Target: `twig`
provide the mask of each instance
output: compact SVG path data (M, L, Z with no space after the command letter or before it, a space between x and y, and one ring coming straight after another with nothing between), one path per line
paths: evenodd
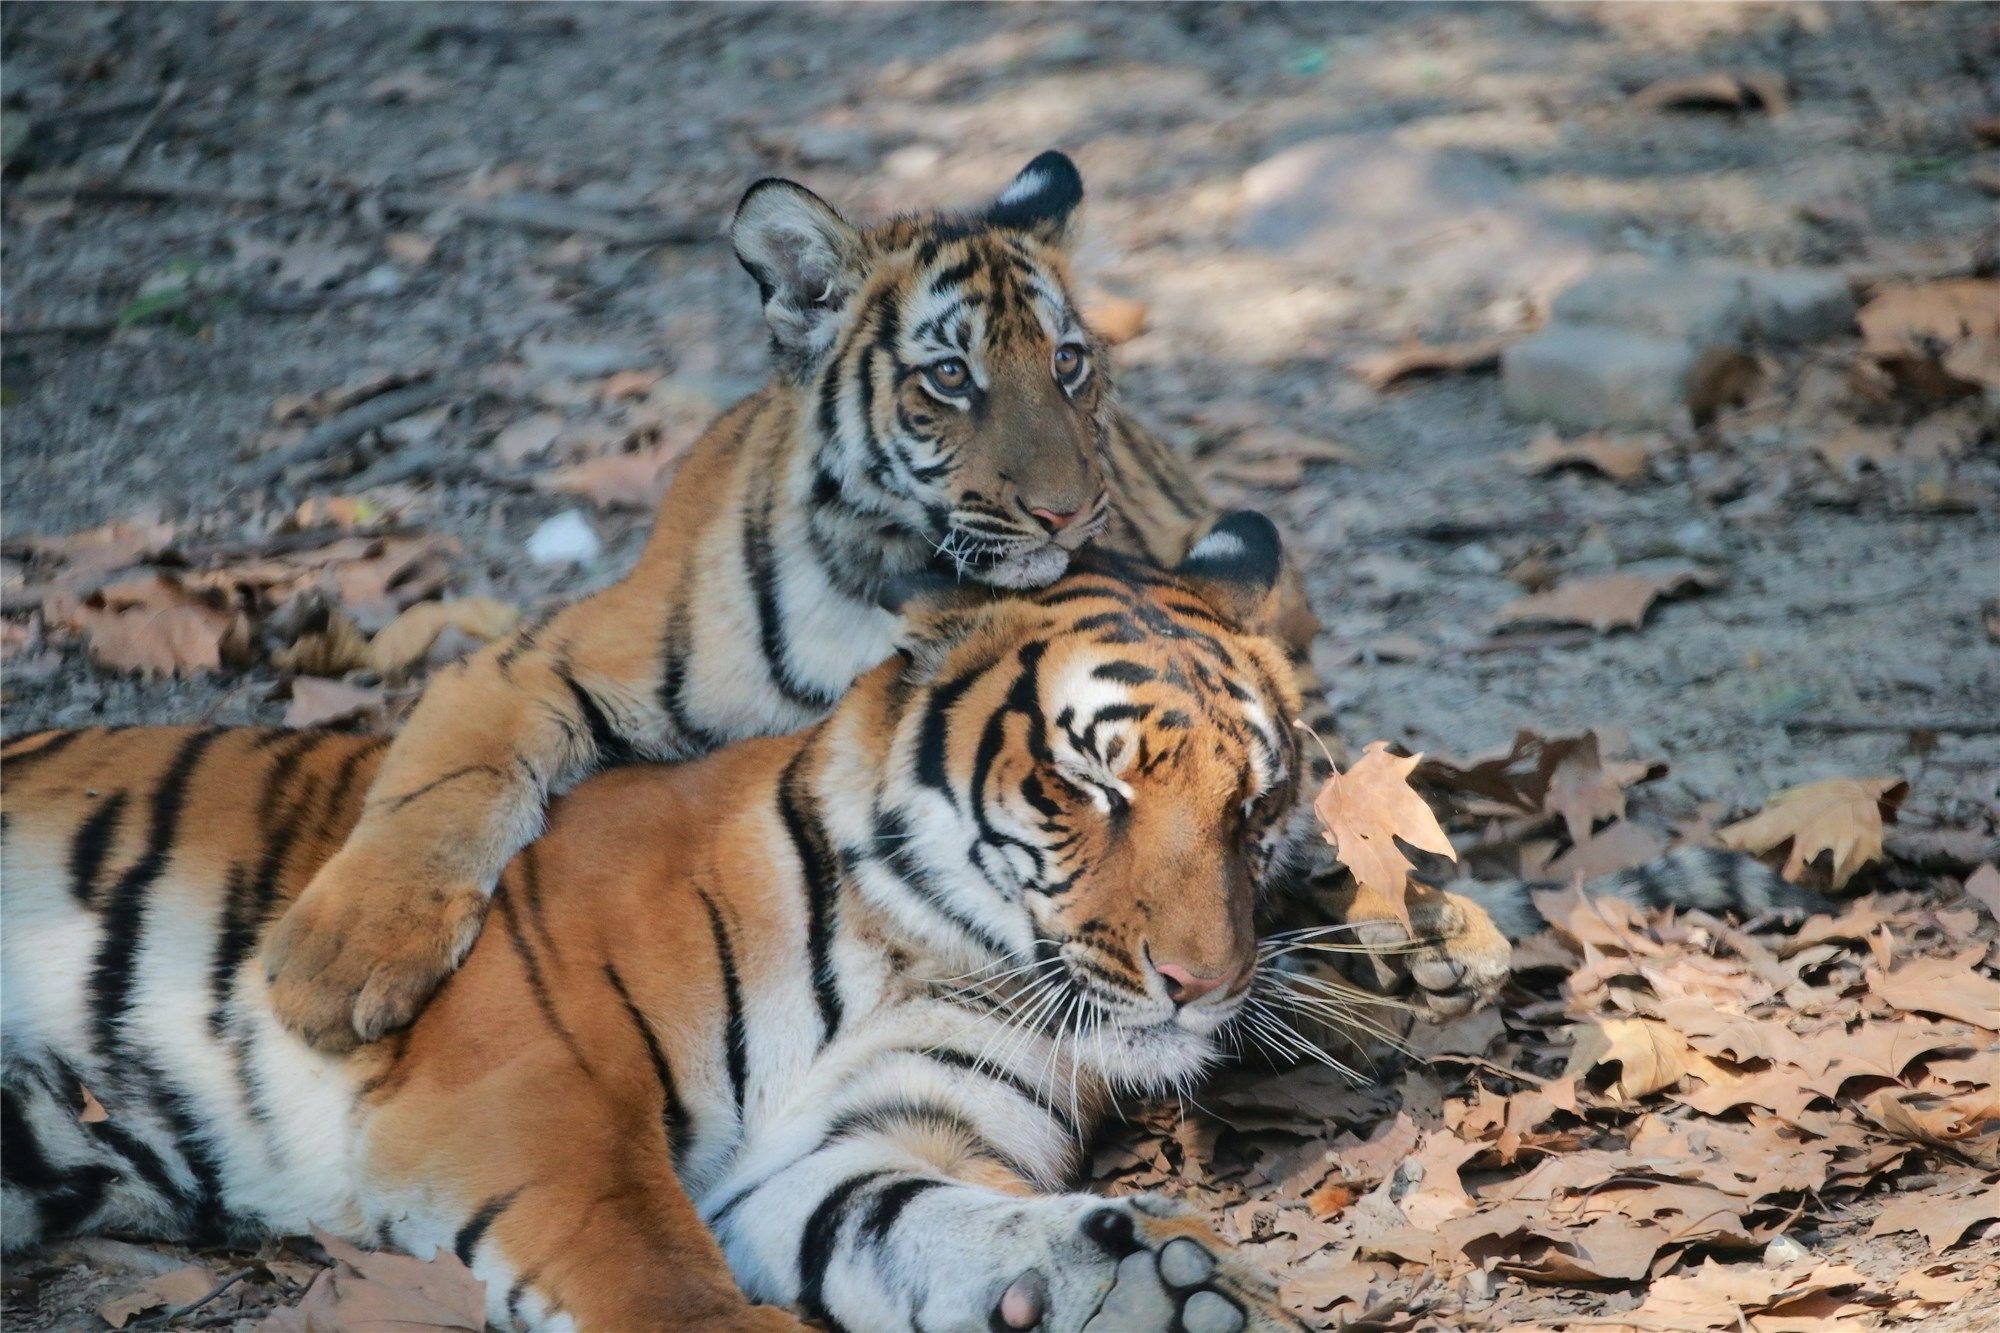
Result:
M1941 715L1937 716L1908 715L1900 717L1871 717L1849 716L1805 717L1783 720L1780 725L1788 730L1804 730L1837 733L1865 733L1928 732L1975 735L1984 734L2000 734L2000 713L1986 717Z
M453 386L438 380L409 385L371 398L317 425L298 442L252 461L243 468L242 481L249 485L267 485L295 465L321 457L376 430L451 397Z
M150 111L135 129L112 164L109 174L114 177L121 176L131 164L144 144L166 115L179 101L185 90L185 81L175 80L167 85Z
M227 1276L203 1296L192 1302L155 1316L136 1322L132 1328L163 1328L205 1306L219 1297L240 1281L255 1274L258 1270L254 1268L243 1268Z

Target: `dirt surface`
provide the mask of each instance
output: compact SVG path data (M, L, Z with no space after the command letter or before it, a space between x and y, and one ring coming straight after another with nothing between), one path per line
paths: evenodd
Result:
M1141 303L1147 329L1117 350L1122 395L1196 455L1218 492L1271 512L1301 553L1326 630L1318 655L1349 736L1462 755L1504 744L1518 729L1622 731L1632 753L1670 765L1634 809L1654 826L1745 812L1784 786L1838 775L1906 778L1905 828L1991 838L2000 815L2000 514L1992 397L1956 404L1971 432L1949 456L1859 469L1830 464L1817 445L1843 427L1915 430L1930 407L1895 397L1801 409L1815 370L1851 368L1857 336L1765 349L1762 387L1706 428L1649 432L1650 469L1626 485L1577 471L1533 476L1509 461L1539 429L1506 416L1492 375L1448 375L1373 389L1358 358L1405 341L1515 335L1539 321L1562 284L1618 255L1840 268L1860 285L1979 272L1997 164L1971 127L2000 110L2000 27L1984 5L868 7L115 6L14 3L4 13L7 139L4 523L7 543L151 514L184 546L258 548L312 498L364 496L377 516L455 541L450 588L532 607L614 579L636 551L647 513L545 489L562 468L628 449L671 457L713 412L765 374L753 292L720 237L734 199L758 175L793 174L854 215L980 201L1049 145L1076 156L1090 192L1078 273L1089 293ZM269 664L167 680L97 670L78 639L23 613L34 570L10 563L5 731L106 722L278 721L286 677ZM1660 560L1694 560L1720 576L1715 589L1659 604L1637 632L1493 631L1492 616L1529 589ZM261 481L256 462L330 414L276 407L390 370L449 386L440 406ZM1631 94L1659 77L1738 69L1776 70L1788 88L1783 114L1649 110ZM604 542L584 569L531 564L523 547L545 519L577 508ZM8 1325L95 1327L87 1268L51 1278ZM546 413L558 419L547 452L513 459L495 436ZM633 401L605 392L606 375L643 372ZM1344 461L1299 461L1314 440L1340 446ZM1286 174L1303 147L1320 175Z

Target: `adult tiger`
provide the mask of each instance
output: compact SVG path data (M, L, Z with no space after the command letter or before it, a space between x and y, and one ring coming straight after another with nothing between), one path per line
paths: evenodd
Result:
M835 1328L1223 1333L1297 1327L1271 1289L1195 1219L1161 1200L1056 1193L1114 1093L1192 1079L1259 985L1252 907L1306 837L1294 690L1280 645L1236 627L1259 618L1281 571L1274 529L1255 514L1227 519L1170 575L1101 555L1042 592L913 611L903 652L863 677L825 720L794 737L745 741L685 765L622 767L558 801L550 828L503 875L494 928L407 1032L341 1056L315 1052L278 1023L255 951L260 930L346 836L383 755L383 741L321 732L138 729L25 736L4 750L4 1235L9 1248L84 1229L226 1240L317 1227L422 1254L449 1246L484 1280L492 1322L541 1329L789 1329L792 1317L744 1301L784 1303ZM110 1114L83 1124L84 1086Z
M1053 151L1035 159L983 213L910 217L859 230L801 185L768 179L747 192L732 223L735 252L758 284L780 373L768 386L725 413L694 447L672 485L637 567L625 580L494 646L434 682L382 764L355 834L314 879L266 946L278 1013L312 1042L336 1050L403 1025L470 946L501 868L540 828L547 799L610 761L689 758L743 737L784 733L824 715L853 679L889 655L899 620L877 604L881 588L922 567L943 565L970 581L1008 589L1049 584L1088 540L1171 569L1216 518L1173 452L1113 402L1105 352L1070 298L1064 251L1083 186L1071 160ZM1432 893L1415 907L1420 948L1401 956L1418 997L1447 1012L1462 1010L1504 977L1508 955L1476 906ZM1316 730L1334 740L1308 653L1317 624L1290 569L1272 611ZM1316 910L1360 920L1394 917L1387 903L1344 898ZM1328 891L1355 893L1343 876Z

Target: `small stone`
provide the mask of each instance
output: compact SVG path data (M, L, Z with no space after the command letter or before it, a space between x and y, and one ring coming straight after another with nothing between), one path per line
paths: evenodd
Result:
M1685 412L1686 377L1696 357L1686 340L1560 322L1509 346L1502 354L1502 402L1516 417L1547 421L1580 430L1611 426L1661 426L1678 424Z
M538 527L527 541L525 549L530 559L538 565L586 565L594 561L601 552L601 543L588 522L578 510L568 510L547 520Z
M1711 525L1700 520L1693 520L1677 529L1671 536L1674 553L1698 560L1721 561L1727 558L1728 552L1719 535Z
M1763 1252L1762 1263L1769 1267L1787 1267L1811 1259L1811 1253L1806 1247L1788 1236L1780 1235L1770 1241Z

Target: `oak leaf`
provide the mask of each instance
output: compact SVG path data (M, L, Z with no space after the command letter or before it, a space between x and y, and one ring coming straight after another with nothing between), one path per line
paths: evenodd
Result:
M1723 846L1761 856L1789 842L1792 847L1782 872L1785 878L1795 881L1808 864L1823 854L1831 854L1831 886L1841 889L1857 871L1882 856L1885 820L1890 820L1908 793L1908 783L1894 776L1864 779L1834 778L1790 788L1773 796L1760 813L1719 830L1717 837Z
M1901 1231L1915 1231L1924 1235L1934 1252L1943 1252L1957 1246L1976 1225L2000 1219L2000 1182L1963 1192L1952 1198L1942 1199L1930 1192L1912 1193L1886 1206L1872 1225L1870 1235L1879 1236Z
M259 1327L262 1333L324 1333L344 1329L396 1329L416 1333L447 1330L478 1333L485 1328L485 1284L448 1250L439 1250L430 1261L397 1254L365 1252L338 1238L323 1234L316 1238L336 1263L315 1280L302 1301L292 1309L279 1311Z
M1529 624L1569 624L1589 626L1602 634L1620 628L1639 629L1654 603L1662 597L1717 587L1722 581L1718 572L1702 566L1677 564L1660 570L1617 573L1569 580L1552 590L1520 598L1501 609L1493 619L1496 629Z
M292 683L292 701L285 716L285 725L294 728L322 727L357 719L380 708L384 702L384 693L380 688L352 686L338 681L301 675Z
M1359 355L1350 362L1352 373L1379 392L1407 378L1444 373L1468 373L1490 371L1498 368L1502 352L1513 339L1505 336L1440 344L1426 344L1412 339L1397 348Z
M1646 440L1597 433L1566 441L1552 433L1543 433L1532 440L1523 450L1507 456L1507 461L1516 468L1532 475L1541 475L1566 467L1578 467L1593 470L1613 480L1624 482L1636 481L1645 477L1651 469L1652 449Z
M1346 866L1362 889L1374 891L1396 905L1398 919L1409 924L1404 893L1413 864L1397 845L1398 838L1414 847L1456 860L1456 851L1428 805L1409 784L1409 777L1423 756L1398 757L1389 753L1386 741L1374 741L1345 773L1336 770L1327 780L1313 806L1337 858Z
M1675 1085L1690 1069L1688 1041L1668 1024L1647 1018L1613 1018L1600 1020L1580 1032L1565 1072L1578 1073L1616 1062L1621 1072L1609 1090L1614 1098L1623 1102L1636 1099Z
M1751 69L1738 71L1719 71L1686 76L1672 76L1656 80L1633 95L1633 105L1645 110L1718 110L1761 111L1773 117L1783 116L1790 104L1786 78L1775 70Z

